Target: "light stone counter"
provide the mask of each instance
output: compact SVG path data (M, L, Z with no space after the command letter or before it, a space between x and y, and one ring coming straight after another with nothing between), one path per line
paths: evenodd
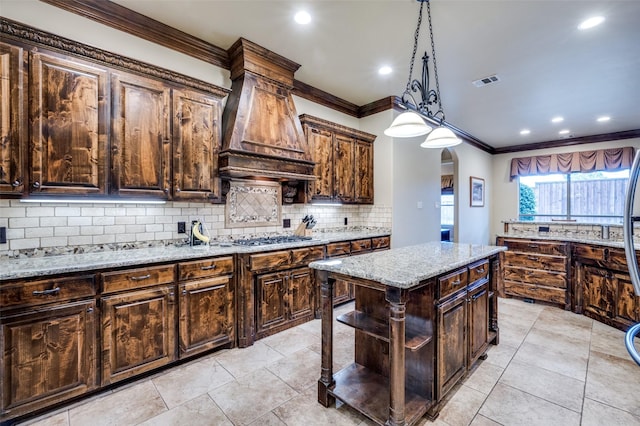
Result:
M104 251L76 254L64 254L52 256L18 258L20 259L6 258L0 259L0 283L4 280L38 277L60 274L87 271L91 271L166 262L181 261L240 253L252 253L325 244L332 242L391 235L388 231L380 230L371 231L367 230L359 231L335 232L316 232L311 240L291 243L256 246L228 245L230 243L219 243L215 242L208 246L191 247L187 245L171 245L156 247Z
M391 249L391 250L369 253L340 259L311 262L310 267L315 269L338 273L353 277L365 279L400 288L411 288L425 280L506 250L506 247L452 243L446 242L430 242L422 244Z
M557 235L542 232L538 233L500 233L495 236L497 237L523 239L533 239L544 240L579 243L604 246L624 249L624 242L617 240L611 240L595 238L590 238L579 234L575 235ZM640 250L640 243L636 242L634 245L636 250Z

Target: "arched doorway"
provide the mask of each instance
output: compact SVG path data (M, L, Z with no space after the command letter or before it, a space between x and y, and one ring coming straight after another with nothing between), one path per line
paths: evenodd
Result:
M446 148L441 151L441 198L440 202L441 222L441 241L455 241L457 213L456 174L457 176L457 157L451 148Z

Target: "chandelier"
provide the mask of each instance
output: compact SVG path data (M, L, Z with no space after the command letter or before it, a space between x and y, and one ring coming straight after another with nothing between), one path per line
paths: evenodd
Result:
M428 134L427 138L420 146L426 148L443 148L457 145L463 142L449 128L445 127L445 116L441 100L436 60L432 21L430 10L430 0L417 0L420 4L418 20L414 37L414 43L409 70L409 75L406 87L401 97L401 106L407 110L400 114L384 132L389 137L414 137ZM429 72L428 63L429 57L426 51L422 58L422 71L421 80L412 79L412 75L422 21L423 7L427 3L427 15L428 19L435 84L435 89L429 89ZM427 117L430 122L439 123L438 127L434 129L426 123L423 117ZM417 101L414 93L420 96Z

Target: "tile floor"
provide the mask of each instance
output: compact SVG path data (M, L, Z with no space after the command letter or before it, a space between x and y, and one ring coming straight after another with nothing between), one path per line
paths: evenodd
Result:
M499 346L490 346L487 358L457 389L434 422L424 419L418 424L439 426L479 425L640 425L640 368L631 361L624 347L622 332L582 316L554 308L508 299L499 299L501 338ZM320 366L320 321L316 320L259 341L249 348L220 351L54 412L29 422L33 425L267 425L374 425L369 420L345 406L324 408L315 401ZM353 361L353 330L336 322L334 362L338 368ZM339 313L353 308L348 305L335 310Z

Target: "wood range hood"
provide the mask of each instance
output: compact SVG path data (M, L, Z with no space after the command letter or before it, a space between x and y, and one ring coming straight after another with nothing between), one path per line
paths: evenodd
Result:
M248 40L241 38L228 49L231 66L232 91L225 107L222 126L223 144L219 159L220 175L224 178L266 179L281 181L301 181L314 180L314 163L296 111L291 93L293 89L294 73L301 66Z

